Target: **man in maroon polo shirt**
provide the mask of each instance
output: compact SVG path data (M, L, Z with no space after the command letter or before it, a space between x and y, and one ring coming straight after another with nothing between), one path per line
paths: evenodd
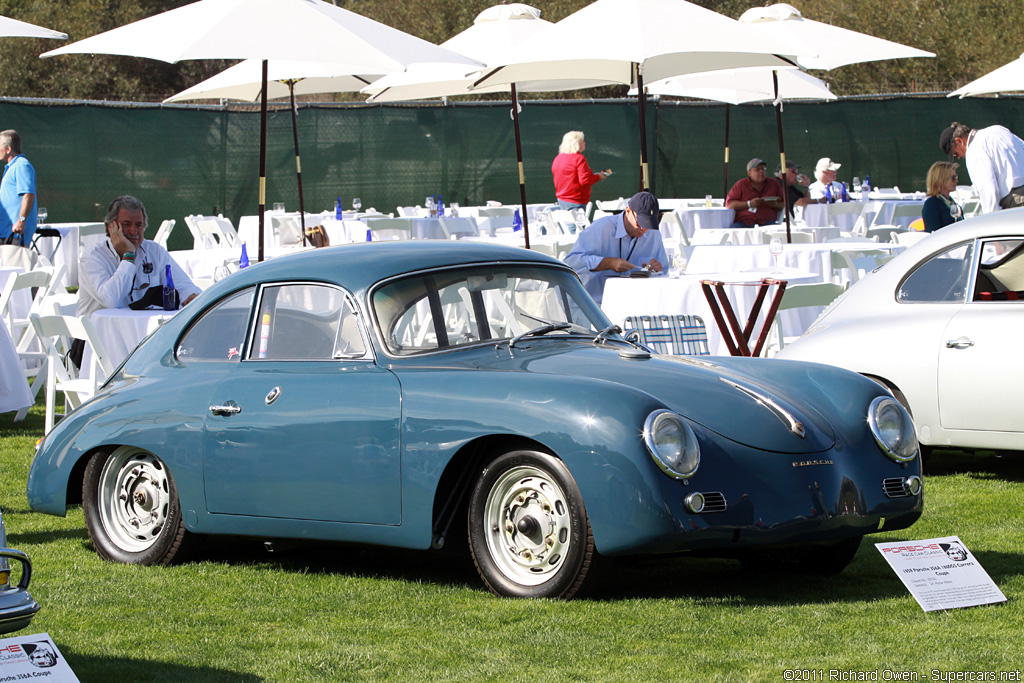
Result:
M732 227L739 228L776 223L777 213L783 209L782 194L782 187L777 179L767 177L766 163L757 157L747 163L747 177L736 182L727 195L725 205L735 211L735 221Z

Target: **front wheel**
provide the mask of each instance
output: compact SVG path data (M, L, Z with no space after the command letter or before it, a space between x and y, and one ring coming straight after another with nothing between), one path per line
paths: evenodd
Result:
M554 456L534 451L516 451L501 456L489 464L475 485L470 501L468 519L470 549L476 566L487 587L496 595L508 597L536 597L569 599L578 591L587 574L594 556L594 542L581 494L566 466Z
M164 463L152 453L129 446L122 446L109 453L101 452L92 457L86 467L83 486L83 507L88 532L97 553L107 560L129 564L164 565L183 558L197 538L186 531L182 519L177 493L172 476Z

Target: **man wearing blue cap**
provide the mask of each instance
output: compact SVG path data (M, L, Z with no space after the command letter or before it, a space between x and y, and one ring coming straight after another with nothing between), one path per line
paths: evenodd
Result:
M652 272L661 272L668 258L659 230L660 213L658 199L652 194L643 190L632 197L623 213L604 217L597 220L579 234L573 248L564 260L578 273L586 289L599 305L602 301L604 285L607 278L642 268Z

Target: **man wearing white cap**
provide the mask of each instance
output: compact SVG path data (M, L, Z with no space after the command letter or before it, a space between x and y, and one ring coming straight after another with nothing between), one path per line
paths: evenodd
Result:
M831 188L830 193L833 199L837 201L840 199L842 191L842 185L836 181L836 172L841 166L841 164L833 162L831 158L826 157L818 160L814 174L817 181L809 186L810 199L822 199L827 197L829 193L826 188Z

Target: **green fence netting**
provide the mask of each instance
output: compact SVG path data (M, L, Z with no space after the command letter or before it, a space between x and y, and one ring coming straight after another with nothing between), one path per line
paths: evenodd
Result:
M215 106L194 107L48 101L0 101L0 128L16 128L23 137L24 152L37 169L39 205L47 207L52 222L101 220L106 204L118 194L133 194L145 201L153 228L166 217L180 220L187 214L222 213L234 221L256 212L258 195L259 112ZM406 105L303 105L298 116L306 211L332 209L338 196L347 208L357 195L368 206L390 213L396 206L422 204L427 195L442 194L446 200L473 206L491 200L517 204L519 196L514 135L508 103L454 103ZM1024 134L1024 98L953 99L908 96L784 104L783 126L787 157L800 163L809 175L817 158L828 156L841 163L840 181L870 173L875 186L898 186L904 190L923 190L927 167L942 156L937 147L938 132L953 119L978 127L999 123ZM594 188L595 199L629 196L640 187L639 118L636 100L607 101L527 101L522 104L521 123L528 202L554 202L550 165L564 131L583 130L587 138L586 157L594 169L612 168L615 173ZM664 197L722 196L725 105L662 100L648 106L647 134L653 191ZM743 176L747 159L757 156L776 166L778 147L774 110L768 105L741 105L730 108L730 183ZM283 202L290 211L298 208L290 111L285 107L272 109L268 122L267 203ZM188 232L176 229L171 248L189 247Z

